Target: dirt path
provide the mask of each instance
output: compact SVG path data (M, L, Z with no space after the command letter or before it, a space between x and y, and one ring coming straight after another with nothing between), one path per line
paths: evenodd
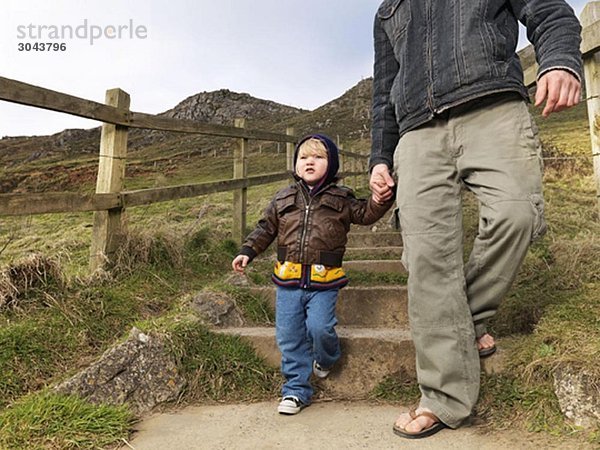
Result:
M579 442L562 440L543 434L516 432L510 430L491 433L480 427L466 427L459 430L444 430L425 440L412 441L396 437L391 430L392 424L400 410L397 406L357 402L348 403L332 402L316 403L295 416L284 416L277 414L274 401L253 404L189 407L178 412L158 414L138 423L137 431L129 445L137 450L200 449L222 450L241 449L279 449L283 448L310 449L389 449L395 448L480 450L495 449L578 449L593 448Z

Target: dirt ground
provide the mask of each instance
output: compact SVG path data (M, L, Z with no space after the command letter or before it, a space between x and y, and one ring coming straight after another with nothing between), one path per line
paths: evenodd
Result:
M489 432L485 428L477 426L464 427L458 430L443 430L430 438L413 441L401 438L392 433L392 424L402 409L396 406L362 402L343 403L337 402L316 402L296 416L280 416L276 410L276 401L253 404L233 405L218 405L189 407L177 412L156 414L139 423L135 435L121 448L134 448L138 450L199 449L223 450L238 449L392 449L396 448L477 450L514 449L593 449L591 445L577 441L556 438L546 434L518 432L511 430Z

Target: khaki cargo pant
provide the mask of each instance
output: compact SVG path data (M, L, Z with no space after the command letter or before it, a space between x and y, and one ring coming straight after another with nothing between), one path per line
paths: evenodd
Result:
M412 335L416 350L417 375L422 394L420 405L429 408L448 426L457 427L470 415L479 395L480 365L475 337L485 333L485 319L494 315L500 302L510 288L531 241L545 231L541 185L541 160L537 130L522 98L504 94L483 98L455 108L405 135L400 140L394 154L394 168L397 178L397 198L404 245L403 261L408 270L409 314ZM465 188L473 192L480 202L479 230L468 263L463 265L463 235L460 191Z

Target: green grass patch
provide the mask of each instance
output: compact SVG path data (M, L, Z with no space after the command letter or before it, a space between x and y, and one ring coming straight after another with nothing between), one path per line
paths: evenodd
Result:
M133 421L133 415L124 407L92 404L73 396L59 395L47 392L43 392L25 397L8 409L0 413L0 447L8 449L99 449L116 444L120 440L127 438Z
M387 377L374 388L370 395L372 398L380 400L398 402L405 404L417 404L420 398L421 394L419 387L414 377L402 372Z
M243 314L244 318L248 319L253 325L273 325L275 322L275 314L273 309L265 298L254 294L248 289L223 283L218 283L211 288L226 293L235 300L236 305L239 307Z
M533 432L546 432L557 435L572 435L580 430L566 421L560 410L558 402L550 379L539 380L535 383L529 383L520 377L511 375L482 375L480 399L477 406L477 416L492 424L497 428L503 428L514 427Z
M406 285L408 278L406 274L391 272L366 272L351 270L347 270L346 273L350 281L350 286L363 286L387 284L396 285Z
M77 331L70 327L68 321L54 315L44 322L33 319L26 320L0 328L0 374L0 406L5 406L29 391L33 391L43 387L45 381L65 369L77 354L78 340Z
M188 383L183 399L187 401L209 400L214 401L252 401L276 396L282 381L277 370L270 367L256 354L253 348L238 337L212 333L197 322L190 322L182 320L166 324L166 331L171 337L173 348Z

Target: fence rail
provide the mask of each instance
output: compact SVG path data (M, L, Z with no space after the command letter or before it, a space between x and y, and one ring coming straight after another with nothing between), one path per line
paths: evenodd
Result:
M234 126L219 125L129 111L130 95L119 89L108 90L104 104L6 78L0 76L0 100L56 111L103 122L100 146L99 169L95 194L64 193L22 194L0 194L0 215L24 215L48 213L95 211L90 263L91 270L106 265L118 244L117 238L121 229L121 216L126 208L136 206L227 191L234 191L234 213L233 238L239 241L243 238L246 220L247 188L283 180L292 168L293 149L298 140L292 128L288 128L285 134L246 128L244 119L237 119ZM130 128L148 129L236 138L238 143L234 151L233 178L214 182L130 191L123 191L127 150L127 133ZM588 2L580 17L583 25L581 50L584 56L585 77L594 169L600 212L600 1ZM286 172L247 177L248 143L250 139L286 144ZM366 173L366 154L340 150L342 176L357 176ZM519 52L524 71L525 83L528 87L535 85L537 72L534 49L529 46ZM353 165L347 164L346 158L352 158Z
M246 128L244 119L237 119L235 126L219 125L129 111L130 98L127 93L119 89L107 90L105 104L95 102L0 76L0 99L29 106L61 112L103 122L100 142L98 175L95 194L60 192L36 194L0 194L0 215L13 216L50 213L95 211L91 247L90 268L94 270L107 264L116 250L121 229L122 215L126 208L143 205L228 191L234 192L233 238L238 241L243 240L246 224L247 188L280 181L289 177L292 166L294 145L299 141L291 127L283 134ZM185 185L129 191L123 190L127 152L127 133L130 128L137 128L235 138L239 142L234 152L233 179ZM286 145L286 171L247 177L248 143L249 139L281 143ZM340 149L342 177L363 175L366 171L366 155ZM351 157L353 164L344 164L345 159Z

